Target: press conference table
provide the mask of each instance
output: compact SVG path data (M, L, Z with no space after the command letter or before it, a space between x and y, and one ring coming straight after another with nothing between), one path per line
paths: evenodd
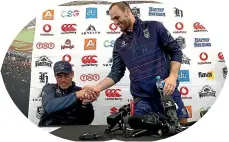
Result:
M79 140L79 136L85 133L93 133L104 132L107 127L106 125L91 125L87 126L64 126L59 128L53 129L55 130L50 132L50 133L58 137L63 138L68 140L77 141L82 141L80 140ZM121 131L117 131L112 133L111 133L107 135L100 139L97 140L100 141L105 141L114 139L124 141L154 141L159 140L162 138L150 136L143 136L136 138L126 138L124 137L124 133Z

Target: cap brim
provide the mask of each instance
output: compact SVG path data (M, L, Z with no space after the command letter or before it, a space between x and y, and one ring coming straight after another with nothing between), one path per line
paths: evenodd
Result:
M55 75L63 73L67 73L66 74L73 72L71 71L61 71L59 72L55 72Z

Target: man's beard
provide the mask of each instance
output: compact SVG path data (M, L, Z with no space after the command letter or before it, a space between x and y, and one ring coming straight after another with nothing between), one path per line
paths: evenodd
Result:
M129 30L130 26L131 25L129 20L125 20L127 21L123 21L123 24L124 28L122 29L120 28L122 32L127 32Z

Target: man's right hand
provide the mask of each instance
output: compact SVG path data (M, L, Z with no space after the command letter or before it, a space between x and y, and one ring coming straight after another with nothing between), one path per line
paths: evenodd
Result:
M97 98L100 94L100 90L95 86L85 86L84 88L83 86L83 90L87 91L86 92L84 96L86 99L92 100L96 100Z

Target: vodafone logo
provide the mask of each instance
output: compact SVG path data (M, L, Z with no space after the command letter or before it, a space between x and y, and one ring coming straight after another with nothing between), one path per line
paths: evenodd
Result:
M112 30L106 33L109 34L120 34L122 32L118 31L115 31L118 29L118 25L114 23L112 23L109 25L109 29Z
M43 31L46 32L50 32L52 28L51 29L51 25L47 24L43 26Z
M200 53L199 57L201 61L202 59L202 62L198 62L198 65L211 64L211 62L207 61L208 59L208 54L206 52L201 52L203 53Z
M50 24L45 24L42 29L44 33L39 34L42 36L53 36L53 34L48 33L51 32L52 28Z
M184 27L184 24L180 22L177 22L175 25L175 29L176 27L177 31L172 32L178 34L182 33L186 33L186 31L183 31Z
M63 56L62 59L64 61L71 62L72 58L69 54L67 54Z
M112 31L117 30L118 26L117 24L113 23L112 22L109 26L110 30L114 30Z
M179 90L182 96L182 99L192 99L192 97L188 97L189 89L186 87L184 86L179 89L181 90Z
M224 61L224 57L222 52L220 52L218 53L218 57L223 63Z
M202 52L199 56L202 61L206 61L208 58L208 54L204 52Z
M189 92L188 88L186 87L181 87L180 89L180 93L184 96L186 96Z
M178 21L175 25L175 28L178 30L182 30L184 27L183 23L179 22Z

